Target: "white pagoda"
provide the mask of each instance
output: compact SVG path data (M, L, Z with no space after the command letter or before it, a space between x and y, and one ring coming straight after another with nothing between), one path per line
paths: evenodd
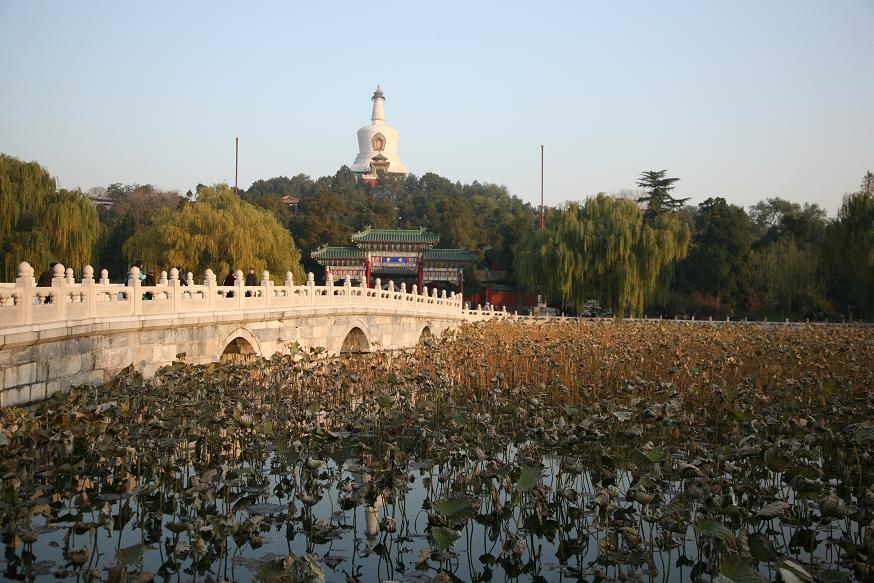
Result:
M371 120L371 124L358 129L358 138L359 152L351 168L353 172L361 175L362 180L375 182L379 173L408 174L407 167L399 160L398 153L399 131L385 123L384 104L385 98L382 88L378 85L372 97L373 105Z

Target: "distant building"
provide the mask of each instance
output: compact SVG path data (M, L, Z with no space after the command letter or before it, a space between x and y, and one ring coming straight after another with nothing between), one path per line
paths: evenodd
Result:
M295 196L290 195L286 195L281 198L283 203L292 214L296 215L298 210L298 205L300 202L300 198Z
M371 124L360 128L357 133L359 150L351 168L363 181L375 185L378 181L379 175L385 173L405 175L409 172L398 156L399 131L385 123L384 104L385 98L382 88L378 85L372 97L373 104L371 120Z
M337 279L346 278L365 283L370 288L373 275L382 276L384 284L390 279L400 282L406 280L416 283L420 292L423 285L437 283L451 284L462 293L464 284L463 266L476 264L477 257L465 249L433 249L439 240L439 236L422 228L410 230L392 229L374 229L368 228L351 236L354 246L344 247L325 246L313 252L310 256L325 268L326 278L330 275Z
M112 206L116 201L108 197L103 193L92 190L87 193L86 194L91 203L96 207L103 207L108 208Z

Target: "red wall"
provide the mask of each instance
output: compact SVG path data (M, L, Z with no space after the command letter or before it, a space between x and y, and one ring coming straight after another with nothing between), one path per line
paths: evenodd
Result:
M495 306L507 306L508 308L516 306L532 307L537 304L537 294L532 292L520 291L495 291L489 288L481 288L479 291L466 294L464 300L470 302L472 306L489 303Z

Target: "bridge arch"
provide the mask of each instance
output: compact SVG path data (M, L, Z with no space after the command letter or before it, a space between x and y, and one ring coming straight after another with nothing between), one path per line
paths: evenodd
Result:
M371 344L366 334L362 328L358 326L354 326L345 336L340 350L340 354L353 354L371 352Z
M434 335L431 330L430 323L424 326L420 332L418 340L418 344L424 344L426 345L433 341Z
M250 360L255 357L263 355L262 349L260 343L253 333L245 328L238 328L224 338L221 344L223 348L217 359L222 362L244 362Z

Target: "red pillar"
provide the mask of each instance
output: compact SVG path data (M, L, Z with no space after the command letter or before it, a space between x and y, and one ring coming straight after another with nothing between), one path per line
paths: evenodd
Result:
M462 298L462 303L464 300L464 281L463 270L459 268L459 276L458 278L460 291Z
M365 278L366 282L365 284L367 288L371 288L371 261L369 257L366 260L366 276Z
M420 256L418 260L417 279L417 291L421 296L423 284L423 262Z

